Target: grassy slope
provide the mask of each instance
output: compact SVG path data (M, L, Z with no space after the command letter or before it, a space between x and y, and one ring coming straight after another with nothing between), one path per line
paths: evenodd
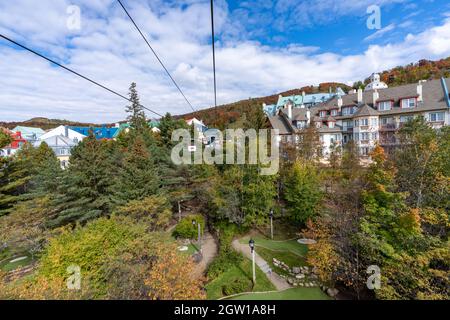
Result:
M255 241L256 246L258 246L272 250L277 251L277 250L282 251L288 251L299 256L305 257L307 253L308 249L306 245L302 245L295 240L281 241L273 241L259 236L253 237ZM250 237L245 237L240 240L240 243L248 243Z
M20 267L26 266L32 263L32 261L31 257L28 256L26 259L18 261L11 263L9 259L1 264L0 265L0 269L3 271L8 272L16 269Z

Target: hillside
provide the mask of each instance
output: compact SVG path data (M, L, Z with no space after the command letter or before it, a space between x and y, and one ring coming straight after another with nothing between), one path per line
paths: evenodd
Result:
M194 113L185 114L178 116L186 119L194 116L204 121L206 125L222 127L237 120L250 106L261 106L262 103L271 104L276 103L280 94L284 96L299 94L303 91L307 93L328 92L329 89L335 90L338 86L347 92L352 88L344 84L331 82L332 83L323 83L318 86L308 86L301 88L291 90L270 96L248 99L224 105L218 106L216 111L214 108L205 109ZM380 72L381 79L391 87L417 82L424 79L438 79L442 77L450 77L450 57L438 61L420 60L419 62L410 64L405 66L399 66L392 69ZM365 87L370 82L369 78L354 83L353 88Z
M67 120L52 119L48 119L43 117L37 117L25 121L19 122L0 122L0 127L4 127L10 129L12 129L17 126L21 126L38 127L44 130L52 129L61 125L76 126L101 126L101 124L87 123L76 122ZM107 126L111 126L113 124L106 124Z

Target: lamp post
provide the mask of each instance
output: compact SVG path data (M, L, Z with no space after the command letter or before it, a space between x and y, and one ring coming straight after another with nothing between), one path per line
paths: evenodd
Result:
M201 227L200 223L197 223L196 220L192 220L192 222L193 226L197 225L198 229L198 242L200 253L202 253L201 235Z
M272 241L273 239L273 222L274 210L272 209L271 208L269 214L270 220L271 236Z
M253 285L257 284L256 283L255 266L255 241L252 239L249 240L249 245L251 250L252 256L252 263L253 281Z

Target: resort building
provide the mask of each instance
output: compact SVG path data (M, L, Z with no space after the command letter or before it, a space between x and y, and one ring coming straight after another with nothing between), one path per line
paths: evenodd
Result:
M61 166L63 169L67 168L71 154L72 149L79 143L65 136L61 135L55 135L50 137L40 140L34 143L34 147L39 147L42 143L46 143L53 151L60 162Z
M327 93L307 94L303 91L301 95L293 95L284 97L280 95L276 104L268 105L263 103L263 110L267 116L272 116L276 115L279 110L285 107L287 103L291 102L294 108L310 108L318 104L323 103L331 99L337 95L345 95L345 92L341 88L337 88L336 93L331 92Z
M268 116L273 129L279 129L281 141L296 143L302 133L302 129L313 124L317 127L323 146L323 155L325 159L329 154L330 146L334 144L342 145L354 140L362 156L367 157L376 144L381 144L389 153L399 144L396 134L403 124L413 117L422 116L429 122L431 126L437 129L450 124L450 98L449 93L450 79L432 80L390 88L380 81L380 76L375 74L371 76L372 81L364 91L360 89L347 95L338 95L327 101L309 108L294 108L293 102L289 102L273 116Z
M21 126L17 126L11 131L16 132L20 132L22 136L27 142L32 143L36 142L45 132L45 131L40 128Z
M53 150L56 156L60 162L62 168L66 168L69 163L69 159L71 155L71 150L87 136L80 133L76 131L71 129L67 126L60 126L56 128L49 131L40 137L40 139L34 143L34 146L37 147L44 142Z
M1 149L0 150L0 156L6 157L13 156L26 142L26 141L22 136L21 132L20 131L14 132L5 128L0 128L0 130L1 130L12 138L12 142L8 145Z
M116 133L119 129L118 127L108 127L104 126L100 127L82 127L70 126L69 129L73 130L85 136L89 136L92 133L97 140L109 140L113 139Z

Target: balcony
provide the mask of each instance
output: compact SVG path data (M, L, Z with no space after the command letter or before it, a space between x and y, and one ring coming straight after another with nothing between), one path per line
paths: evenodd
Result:
M396 131L399 127L399 125L395 123L390 123L388 124L380 125L380 126L379 130L382 131Z
M342 127L342 130L345 132L353 132L353 127L344 127L346 126Z

